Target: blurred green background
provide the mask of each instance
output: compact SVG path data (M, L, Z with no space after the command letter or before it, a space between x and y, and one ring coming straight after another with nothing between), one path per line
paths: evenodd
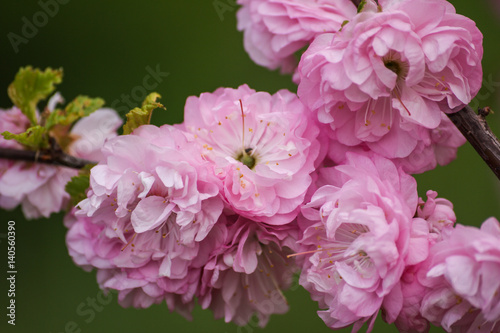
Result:
M160 93L168 111L156 111L152 121L157 124L182 122L185 98L222 87L236 87L244 83L257 90L273 92L283 88L296 89L289 77L257 66L248 57L243 48L242 35L236 28L234 0L221 0L227 10L220 16L215 9L213 0L155 1L93 1L61 0L57 13L43 20L42 7L38 1L0 1L0 49L2 53L0 64L0 108L12 107L5 90L20 66L64 67L65 77L58 90L69 100L80 94L102 97L119 111L130 109L121 94L131 95L131 101L139 105L144 76L148 74L147 67L166 73L157 83L156 91ZM26 221L18 209L10 212L0 211L0 237L6 232L9 219L16 221L16 260L18 272L16 290L16 327L7 326L6 243L4 238L0 238L0 332L177 332L313 332L330 332L316 314L317 306L303 289L297 285L287 293L291 307L289 314L273 316L265 330L251 324L242 328L213 319L211 312L197 308L192 323L174 313L169 313L165 305L158 305L145 310L124 309L117 305L115 294L110 302L94 311L94 316L76 314L80 304L100 296L94 273L87 273L74 265L67 253L64 239L66 230L62 224L62 215L54 215L49 219ZM460 149L458 159L448 166L417 176L420 196L430 188L454 202L459 223L477 225L490 216L500 216L499 199L499 182L470 147L466 145ZM488 83L481 92L482 96L473 105L490 106L500 111L498 89L500 85L498 36L500 13L495 13L487 0L452 0L458 12L474 19L485 36L484 77ZM9 40L9 32L21 36L24 23L36 19L40 26L14 49ZM375 332L396 332L395 328L378 321ZM490 116L489 123L500 134L500 114Z

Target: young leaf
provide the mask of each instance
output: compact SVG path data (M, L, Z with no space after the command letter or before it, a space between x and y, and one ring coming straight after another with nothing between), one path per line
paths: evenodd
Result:
M344 20L341 25L341 29L340 27L339 32L342 31L343 27L350 22L348 21L350 20Z
M82 200L86 199L86 191L89 187L89 177L90 176L87 174L72 177L65 187L65 191L70 195L71 199L71 206L75 206Z
M37 125L29 128L23 133L17 134L13 134L7 131L1 133L5 139L10 140L16 140L17 142L35 150L42 148L48 148L49 146L48 138L46 134L47 132L45 128Z
M164 106L156 101L157 99L161 98L161 95L155 92L151 93L147 96L146 97L142 104L142 107L149 105L155 105L155 108L160 108L158 107L164 108Z
M68 104L64 110L58 109L51 112L47 119L45 123L45 128L49 129L56 125L62 125L64 126L69 125L81 118L89 115L93 112L100 108L104 105L104 100L97 98L90 98L86 96L79 96L72 101L72 102Z
M54 85L59 84L62 80L62 69L55 70L48 68L43 72L38 69L34 69L30 66L20 69L16 75L14 81L8 86L8 94L13 103L28 117L32 125L37 125L36 108L39 101L47 98L55 89Z
M366 0L362 0L358 6L357 12L359 13L362 12L366 4Z
M127 120L123 127L123 134L126 135L132 133L132 131L140 126L145 124L149 124L151 119L152 111L157 108L161 108L166 109L163 105L155 101L162 96L155 92L148 95L142 104L142 108L135 108L129 112L126 116Z

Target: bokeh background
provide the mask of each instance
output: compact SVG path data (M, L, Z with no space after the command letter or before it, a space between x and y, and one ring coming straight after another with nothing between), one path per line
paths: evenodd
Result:
M282 88L296 90L290 78L257 66L248 57L243 49L242 34L236 30L235 0L131 1L60 0L58 11L44 22L41 3L48 1L0 1L0 108L12 107L5 90L20 67L30 65L41 67L64 67L64 79L58 90L69 100L80 94L104 98L124 115L129 108L122 95L130 95L132 103L140 104L143 79L148 73L148 67L165 73L154 90L160 93L167 111L154 111L153 124L176 123L183 121L183 108L186 98L221 87L236 87L245 83L256 89L273 93ZM75 266L67 253L61 213L48 218L28 222L18 210L0 212L0 332L210 332L232 333L237 332L330 332L316 314L317 306L300 286L296 285L287 294L291 308L287 315L274 315L264 330L252 323L242 328L213 319L212 312L196 308L192 322L167 310L166 305L157 305L145 310L124 309L117 305L115 293L110 295L103 306L81 306L101 296L95 278L95 272L88 273ZM454 202L459 223L477 225L490 216L500 217L500 183L468 144L459 150L458 159L448 166L417 176L420 196L430 188ZM474 19L484 35L484 72L485 84L479 98L473 102L474 106L490 106L499 113L489 116L489 123L500 134L500 101L498 91L500 84L499 40L500 16L497 0L451 0L458 12ZM6 243L4 237L9 219L16 221L16 262L18 271L16 289L16 327L7 325ZM16 49L8 39L9 32L23 37L23 26L36 19L39 26ZM375 332L396 332L395 328L378 321ZM217 12L213 3L225 5L223 13ZM77 313L78 307L86 313Z

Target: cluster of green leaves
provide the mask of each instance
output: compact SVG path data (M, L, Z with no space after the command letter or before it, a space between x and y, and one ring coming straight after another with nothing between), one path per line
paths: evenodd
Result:
M63 70L47 68L43 71L29 66L20 69L8 89L8 94L14 105L20 109L30 122L30 126L23 133L11 133L7 131L1 133L5 139L14 140L23 145L26 149L35 150L52 149L49 138L53 137L56 141L65 142L67 138L53 136L60 135L67 135L72 125L80 119L89 115L104 105L104 100L97 98L90 98L86 96L78 96L63 109L45 110L39 114L37 107L39 103L46 100L54 91L56 85L62 83ZM131 134L138 126L150 123L153 110L157 108L166 108L156 100L162 97L157 93L150 93L142 104L141 108L136 107L126 115L127 120L123 128L123 135ZM89 176L92 165L89 165L80 171L80 174L72 179L66 186L66 191L71 195L71 204L75 205L86 197L85 192L89 186Z
M53 70L49 67L43 72L38 69L32 69L30 66L20 69L15 78L8 88L8 94L13 103L27 116L33 126L37 123L36 108L37 104L42 100L44 100L55 90L55 85L62 82L63 73L62 69Z
M31 125L25 132L16 134L6 131L1 133L5 139L14 140L31 149L39 149L50 148L48 139L50 130L57 126L63 126L68 127L78 120L89 115L104 105L104 100L97 98L90 98L86 96L78 96L63 109L56 109L49 112L44 112L39 116L37 110L38 103L46 99L53 93L56 85L62 82L63 70L59 69L54 70L49 67L43 71L28 66L20 69L15 78L8 88L8 93L11 100L29 120ZM136 107L126 115L127 121L123 127L123 135L129 134L136 128L142 125L150 123L152 111L157 108L166 108L156 100L162 97L155 92L148 95L142 104L141 108Z
M55 69L48 68L43 71L28 66L20 69L15 78L8 88L8 94L14 105L17 106L30 122L31 126L22 133L11 133L6 131L2 133L5 139L15 140L27 148L34 150L50 148L49 141L50 131L57 126L70 127L74 122L83 117L87 116L104 105L104 101L99 98L90 98L86 96L78 96L63 109L56 109L51 112L43 112L39 115L37 109L37 105L42 101L46 100L55 90L55 85L61 83L63 74L62 69Z

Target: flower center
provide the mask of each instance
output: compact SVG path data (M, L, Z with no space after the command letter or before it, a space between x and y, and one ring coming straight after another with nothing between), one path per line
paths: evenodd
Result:
M397 75L398 80L403 79L403 81L406 77L408 73L409 69L409 64L405 61L402 60L400 55L392 51L390 51L386 56L382 58L385 67L393 72Z
M391 95L396 98L407 112L410 117L411 115L410 110L406 107L401 98L401 80L405 80L408 74L409 70L409 64L401 59L399 54L395 53L391 51L387 56L383 58L383 60L385 67L392 71L397 75L397 79L396 84L392 91Z
M394 72L398 77L399 78L402 72L402 68L400 64L397 62L393 60L388 60L384 62L385 67Z
M256 163L256 159L252 156L251 155L253 149L251 148L245 148L236 158L236 160L240 161L250 169L253 170L254 167Z

